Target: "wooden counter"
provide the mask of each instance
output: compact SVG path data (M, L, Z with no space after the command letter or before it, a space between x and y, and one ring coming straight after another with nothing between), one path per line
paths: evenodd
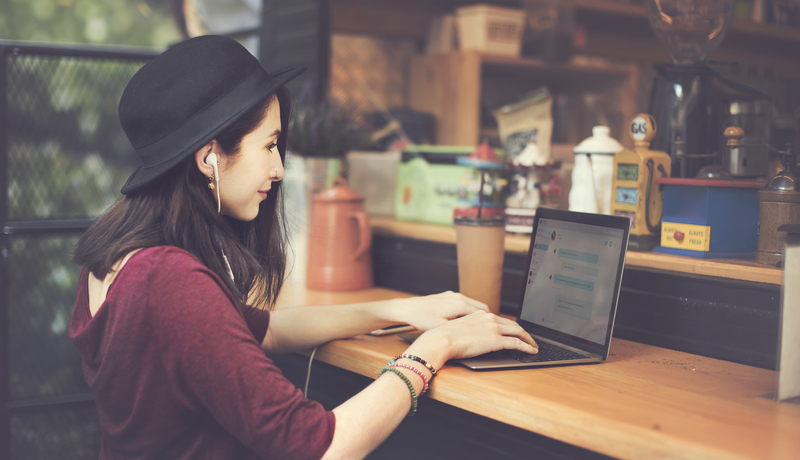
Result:
M757 264L752 260L702 259L649 252L628 251L619 299L615 330L615 337L767 369L775 369L782 279L782 270ZM458 289L456 234L453 226L424 224L372 217L373 245L372 249L376 285L395 290L419 295ZM505 241L506 253L503 268L501 299L501 312L514 315L519 307L520 291L525 285L529 236L508 234Z
M455 365L446 365L437 375L427 396L419 402L423 412L428 398L535 433L610 456L625 459L699 458L706 459L800 459L800 407L766 400L759 397L774 391L776 372L613 338L609 360L600 364L503 371L477 372ZM374 379L386 361L406 348L401 338L360 336L350 340L335 341L320 348L315 359ZM323 293L289 285L279 300L281 307L315 302L333 304L390 298L407 294L380 288L348 293Z
M626 267L660 270L691 275L698 275L778 285L782 284L782 270L759 264L751 259L704 259L651 252L627 251ZM377 234L391 235L445 243L455 244L456 240L455 227L449 226L400 221L390 218L371 217L373 231ZM528 235L507 234L505 243L506 251L527 254L530 240Z

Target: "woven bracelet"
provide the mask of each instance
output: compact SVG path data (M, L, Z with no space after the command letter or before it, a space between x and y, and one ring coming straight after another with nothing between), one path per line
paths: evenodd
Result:
M410 359L420 363L426 367L432 374L432 379L436 374L436 370L429 364L423 359L417 356L413 355L409 355L404 353L396 357L389 361L389 365L403 358Z
M387 365L390 367L401 367L409 370L413 372L419 376L422 380L424 385L422 390L419 396L422 396L427 391L429 386L428 384L428 380L425 376L423 372L413 366L403 363L395 362Z
M407 385L409 389L412 399L412 407L408 413L408 416L412 416L416 414L418 402L418 398L415 391L413 386L409 379L399 369L387 365L382 368L380 375L381 375L388 370L393 372L401 378Z

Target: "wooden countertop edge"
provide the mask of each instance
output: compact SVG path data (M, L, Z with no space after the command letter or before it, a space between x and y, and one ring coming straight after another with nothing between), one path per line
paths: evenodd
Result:
M777 403L760 398L774 389L776 372L614 338L610 359L603 364L489 372L474 372L457 365L445 365L433 383L429 394L422 401L422 411L427 397L482 416L597 452L623 459L703 458L708 459L791 459L800 455L800 407ZM318 348L316 360L374 379L388 360L406 348L407 344L397 336L380 337L358 336L350 340L337 340ZM340 304L408 296L401 292L378 288L355 291L329 292L310 290L300 284L288 283L277 307L313 304Z
M755 436L759 435L758 429L751 432L748 420L733 421L705 420L703 428L722 433L723 440L712 446L695 440L681 438L685 431L673 437L659 428L620 422L600 414L575 408L547 395L540 397L529 394L522 395L510 389L497 388L490 378L480 378L482 374L455 366L446 366L432 385L428 397L452 406L533 432L600 453L622 459L668 458L742 459L759 457L757 447L746 455L734 450L737 446L727 449L716 447L751 433ZM359 346L359 340L349 341L335 341L320 348L316 357L324 362L374 379L393 352L378 352ZM686 414L668 402L655 402L651 400L641 404L653 407L653 416L670 418L673 426L684 416L702 418L703 414ZM729 401L712 400L707 411L724 406L734 405L734 412L747 412L754 409L747 405L738 405ZM681 404L688 405L704 396L685 391L668 389L682 396ZM791 458L792 452L780 452L769 458ZM398 354L404 346L399 340L394 343ZM655 383L643 381L644 387L656 387ZM619 401L620 409L624 410L625 401ZM518 409L523 399L525 411ZM792 441L795 449L800 449L796 441ZM670 412L669 417L659 413ZM635 381L636 377L625 377Z
M630 459L653 458L698 458L726 460L745 457L733 457L729 451L720 451L705 445L684 440L666 439L651 429L645 429L639 426L615 424L613 428L606 417L567 407L556 402L538 398L535 404L526 404L525 411L516 410L510 405L499 404L497 397L490 401L485 401L443 385L431 397L436 400L501 422L522 428L554 439L617 458Z
M783 280L783 270L762 265L750 260L703 259L650 252L628 251L626 262L627 267L648 269L692 275L698 275L782 286ZM373 232L377 234L397 236L455 245L456 239L455 227L450 226L401 221L391 218L371 217ZM529 236L507 234L505 244L506 251L527 254L529 246Z
M679 273L699 275L760 283L770 284L779 286L783 284L783 271L779 269L765 266L749 260L745 261L726 262L722 259L713 260L649 252L629 251L625 263L634 267L668 271Z

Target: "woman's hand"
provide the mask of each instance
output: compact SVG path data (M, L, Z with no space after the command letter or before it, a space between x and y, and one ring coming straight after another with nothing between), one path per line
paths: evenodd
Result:
M402 318L401 322L407 323L422 331L426 331L446 323L451 320L479 311L488 311L486 304L451 291L433 295L403 299L398 306L398 316Z
M516 322L482 311L478 311L445 323L424 333L409 347L408 353L420 356L427 360L436 362L440 368L448 359L466 358L504 349L512 349L534 354L538 352L538 346L532 337Z

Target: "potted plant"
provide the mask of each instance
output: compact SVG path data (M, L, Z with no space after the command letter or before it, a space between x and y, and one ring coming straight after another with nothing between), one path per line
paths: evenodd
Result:
M341 173L342 159L349 150L368 148L370 144L369 137L354 113L345 106L327 98L318 104L298 102L293 108L289 126L288 149L294 154L303 158L306 180L312 194L331 185L333 180Z

